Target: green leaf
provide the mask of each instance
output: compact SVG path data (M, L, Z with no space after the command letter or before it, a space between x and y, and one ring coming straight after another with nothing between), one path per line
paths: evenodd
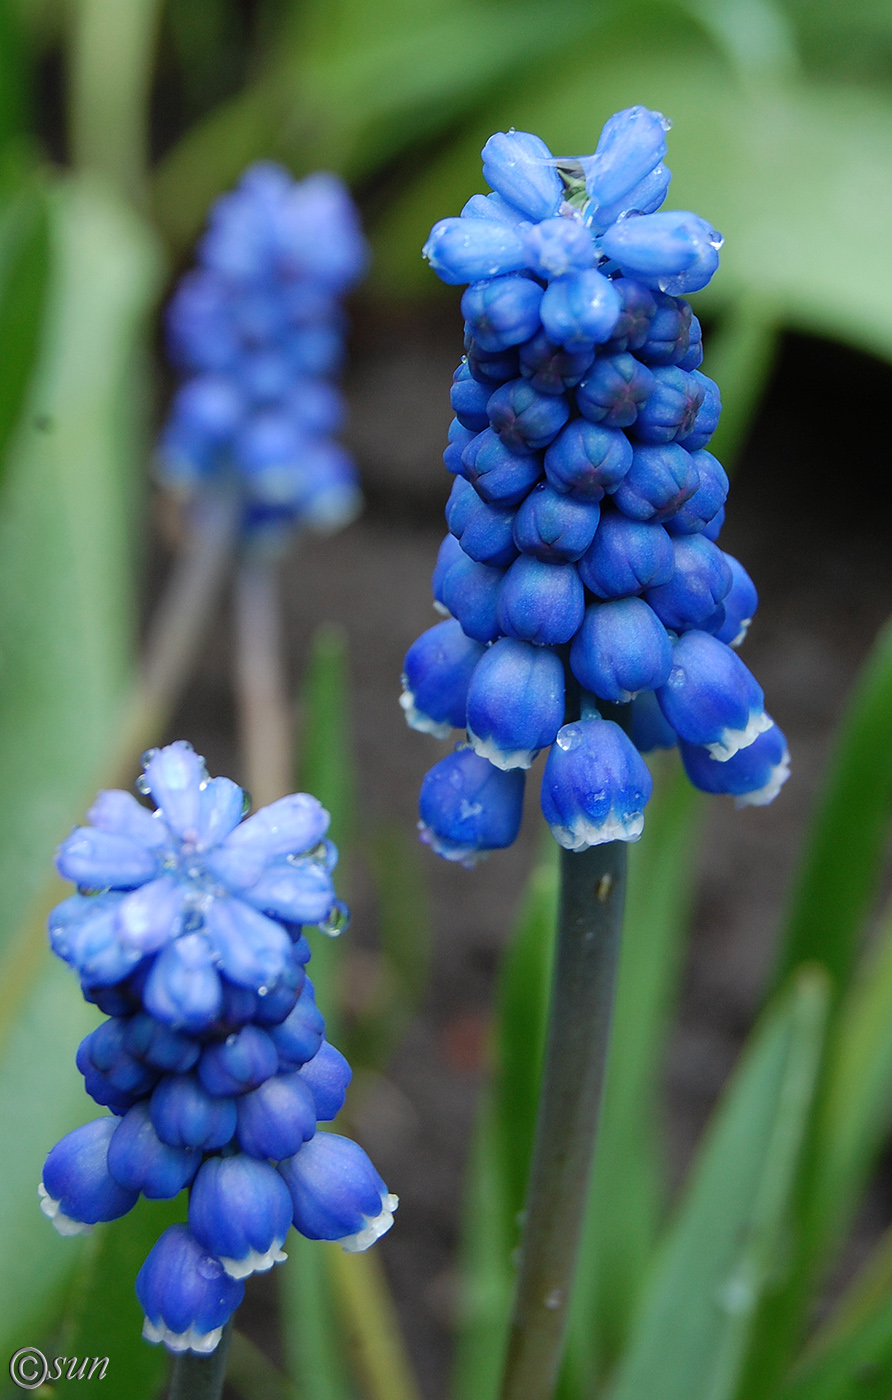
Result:
M289 1237L287 1263L279 1270L280 1320L287 1369L303 1400L352 1400L354 1392L348 1378L343 1346L335 1323L334 1301L330 1278L319 1243L292 1232Z
M273 1365L263 1351L241 1332L234 1330L230 1338L226 1379L226 1384L246 1400L305 1400L305 1394Z
M606 1088L571 1309L570 1335L561 1395L585 1394L599 1369L614 1362L623 1347L655 1241L664 1206L665 1184L661 1145L659 1098L666 1048L693 895L699 831L704 805L676 761L658 756L654 794L648 806L643 839L630 849L627 900Z
M0 343L4 348L4 372L0 381L0 485L5 474L7 448L22 411L37 356L44 312L49 264L49 232L46 202L42 191L33 188L22 191L0 214Z
M783 1259L791 1193L813 1097L828 996L827 979L815 968L801 971L790 990L769 1010L750 1043L714 1118L682 1203L667 1236L610 1397L614 1400L637 1400L658 1394L661 1400L731 1400L739 1378L755 1310L773 1272Z

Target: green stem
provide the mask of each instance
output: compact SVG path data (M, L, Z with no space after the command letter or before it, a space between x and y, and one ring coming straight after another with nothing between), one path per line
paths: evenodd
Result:
M222 1393L226 1372L227 1356L232 1325L231 1318L224 1328L222 1337L215 1350L206 1356L191 1352L180 1353L174 1360L167 1400L219 1400Z
M626 883L626 843L612 841L578 853L562 851L558 932L545 1063L522 1239L518 1281L501 1400L550 1400L557 1380L569 1317L569 1297L578 1249L606 1069Z

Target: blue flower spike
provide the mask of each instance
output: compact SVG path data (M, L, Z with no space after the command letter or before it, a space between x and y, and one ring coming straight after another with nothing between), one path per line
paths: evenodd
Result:
M465 729L467 740L432 767L421 784L420 838L442 857L468 866L513 842L520 826L525 771L546 752L540 804L558 842L569 850L640 837L652 782L641 754L676 748L693 785L753 806L772 801L790 772L786 742L765 711L762 691L737 654L757 607L757 591L742 565L718 546L730 482L710 446L722 410L719 389L702 371L702 329L685 296L706 287L718 267L722 236L697 213L664 208L670 183L667 117L639 104L609 118L592 156L554 156L540 136L513 130L493 134L483 149L483 174L491 193L472 195L459 215L436 223L423 253L444 282L462 285L466 352L453 377L447 466L456 476L446 510L448 529L433 575L434 606L449 619L423 634L407 652L402 703L409 726L442 740ZM91 943L97 967L114 966L103 931L113 914L104 912ZM56 939L72 944L74 909ZM228 401L207 407L225 421ZM301 1022L303 997L292 1015Z
M286 1236L292 1224L312 1238L340 1238L349 1249L366 1247L391 1225L396 1204L360 1147L331 1133L315 1171L302 1174L297 1210L292 1165L313 1143L320 1122L331 1122L343 1105L352 1071L344 1056L325 1040L325 1024L305 969L311 953L303 926L331 935L345 926L346 908L335 896L332 877L338 853L326 836L329 816L313 796L295 793L247 817L246 794L227 778L209 778L202 758L185 742L147 752L138 789L157 804L153 811L126 792L102 792L90 810L89 825L76 830L60 847L56 865L80 886L49 918L51 947L78 974L84 994L111 1017L83 1039L76 1056L88 1093L111 1112L69 1133L48 1153L39 1190L41 1208L62 1235L82 1233L127 1213L140 1197L167 1199L189 1189L188 1225L174 1225L161 1236L139 1273L135 1287L146 1314L144 1337L176 1351L212 1352L243 1293L242 1278L284 1261ZM417 669L436 709L437 690L428 673L443 674L441 652L464 667L464 690L485 650L449 622L445 647L422 647ZM351 1164L354 1186L325 1179L325 1165ZM339 1235L331 1232L334 1215L345 1224ZM220 258L238 252L221 245Z

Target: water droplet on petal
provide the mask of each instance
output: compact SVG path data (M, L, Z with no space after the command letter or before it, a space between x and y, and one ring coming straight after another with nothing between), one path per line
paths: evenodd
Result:
M343 933L349 925L350 919L350 912L348 907L343 901L336 899L331 906L326 915L317 925L321 932L330 937L336 937Z
M252 805L252 798L247 789L242 789L242 817L246 816Z
M582 741L583 733L581 725L577 724L570 724L563 727L557 735L556 744L564 751L569 752L577 748Z
M141 775L136 780L135 786L141 795L149 795L150 790L149 783L145 775Z

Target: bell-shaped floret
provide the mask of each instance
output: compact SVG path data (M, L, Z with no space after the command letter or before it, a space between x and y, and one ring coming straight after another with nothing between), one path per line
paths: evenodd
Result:
M629 707L629 735L636 748L642 753L649 753L656 749L671 749L677 746L677 735L665 718L654 693L650 691L643 691L634 698Z
M185 1225L177 1224L167 1228L153 1247L136 1278L136 1293L145 1314L143 1337L152 1343L162 1342L173 1353L190 1351L205 1355L215 1350L221 1338L224 1325L243 1299L245 1285L227 1274L220 1261L197 1241Z
M612 840L633 841L639 839L643 829L645 807L652 792L652 780L646 765L629 738L617 724L597 718L589 718L565 725L560 731L546 761L541 790L542 810L556 840L565 849L577 851Z
M571 493L576 499L599 502L605 493L615 491L628 473L633 463L633 449L628 439L622 431L578 418L567 425L546 451L544 461L546 478L553 488L560 493Z
M691 453L699 478L698 488L677 513L666 521L666 528L671 535L693 534L702 532L715 517L724 504L729 490L729 481L723 467L713 455L702 448Z
M89 1233L94 1224L119 1218L133 1208L139 1192L122 1186L111 1173L108 1166L108 1147L119 1121L116 1117L104 1117L92 1121L72 1131L59 1141L47 1156L39 1189L41 1209L61 1235Z
M739 808L748 805L763 806L774 800L790 773L789 751L782 731L773 723L750 744L726 761L720 763L707 749L680 741L679 747L686 773L693 785L706 792L733 795Z
M446 509L446 519L451 533L460 541L464 554L478 562L494 566L508 566L518 554L513 536L514 510L511 506L490 504L482 500L476 489L464 478L456 477Z
M442 739L447 737L451 728L465 728L468 687L472 673L484 652L481 644L466 636L457 621L452 619L434 626L416 640L406 655L403 676L403 692L400 701L410 727Z
M481 643L492 641L500 634L497 613L499 593L505 574L505 570L478 563L468 558L458 545L458 557L445 573L440 586L440 596L447 610L458 621L466 635Z
M539 482L517 510L513 524L514 541L522 553L550 563L576 562L591 545L599 525L600 507L597 502L578 500L573 496L557 492L548 482Z
M252 1018L258 1024L267 1028L280 1024L290 1013L297 1001L306 980L305 964L309 959L309 944L301 933L298 943L292 945L292 953L284 973L274 984L259 988L254 999L255 1007Z
M745 638L758 605L758 594L750 576L737 559L724 552L724 558L731 571L733 581L730 589L723 600L725 619L720 629L713 633L718 640L734 648L741 645Z
M602 699L615 703L626 703L642 691L651 691L667 681L672 663L672 648L665 627L641 598L629 597L610 602L596 604L588 608L582 625L573 640L570 655L571 668L583 687Z
M349 1139L329 1132L319 1132L293 1156L278 1166L291 1195L295 1228L308 1238L337 1240L348 1253L364 1251L391 1227L399 1198L391 1194L361 1147Z
M704 378L697 373L689 374L677 366L667 366L648 371L655 381L652 392L641 409L634 424L634 436L640 441L650 445L660 445L687 439L692 433L704 396L704 386L698 381Z
M702 399L691 428L686 438L679 435L678 440L687 450L693 453L707 445L717 428L721 412L721 398L718 386L695 367L690 376L698 385L702 391ZM678 368L684 373L687 368L687 364L681 364Z
M292 1010L282 1022L269 1028L269 1034L277 1050L280 1068L295 1068L312 1059L319 1049L323 1038L325 1027L324 1019L315 1002L314 987L308 978Z
M468 445L462 454L463 474L484 501L506 507L518 504L541 477L541 461L539 457L526 451L518 452L505 445L490 427L477 435Z
M528 218L538 221L557 215L563 196L563 187L549 148L539 137L531 133L511 131L494 133L487 141L482 150L484 179L497 194Z
M661 524L631 520L620 512L604 510L591 546L577 564L583 583L597 596L605 599L620 598L639 593L644 589L670 580L674 569L674 557L671 539Z
M199 1082L194 1073L165 1076L153 1091L149 1106L152 1123L160 1140L174 1148L196 1148L211 1152L225 1146L232 1141L236 1128L236 1108L233 1098L211 1097Z
M219 1013L222 1001L220 978L215 965L215 954L207 939L199 933L185 935L167 945L157 957L146 981L144 992L144 1008L157 1018L180 1030L199 1032L208 1028Z
M146 1012L140 1011L128 1019L124 1031L124 1046L133 1056L162 1071L177 1073L184 1073L193 1067L198 1058L202 1046L193 1038L173 1030L170 1026L158 1021Z
M278 1161L295 1153L316 1131L317 1116L312 1091L300 1073L290 1072L273 1076L256 1089L240 1096L237 1101L238 1126L237 1131L238 1141L242 1151L253 1157Z
M650 366L681 365L698 338L694 331L694 318L689 304L685 301L658 291L649 293L652 299L652 309L651 317L636 352L639 359ZM625 286L628 279L620 279L618 286ZM641 285L634 282L628 285L636 286ZM699 333L699 321L696 328Z
M125 1111L132 1101L151 1091L158 1079L158 1071L135 1057L128 1048L128 1022L120 1018L114 1018L103 1023L91 1032L80 1042L76 1055L76 1065L84 1077L87 1091L95 1101L111 1108L113 1112Z
M659 523L672 517L695 492L699 483L699 475L689 453L674 442L660 446L636 446L632 455L631 467L614 494L615 505L631 519Z
M500 629L506 636L543 646L553 646L568 642L581 624L585 607L583 585L575 565L547 563L533 557L521 556L508 569L499 592L497 615Z
M519 348L519 372L538 392L554 395L561 395L567 390L577 385L591 365L594 357L594 347L587 347L580 351L567 351L553 343L542 329Z
M692 630L682 636L674 647L672 668L667 683L656 691L664 715L681 739L690 744L704 747L714 759L724 763L753 742L772 725L764 710L764 696L761 688L738 656L728 646L703 632Z
M442 281L450 285L463 285L483 279L521 270L526 264L527 256L523 239L513 226L497 220L458 218L441 219L434 225L421 253Z
M126 1189L143 1193L148 1199L171 1199L193 1179L203 1154L197 1148L174 1148L160 1140L151 1121L148 1102L142 1101L135 1104L120 1121L108 1147L108 1168L116 1180Z
M597 211L612 206L617 208L616 218L631 194L662 161L667 152L666 133L670 124L662 114L639 105L615 113L604 125L594 154L581 161L587 191Z
M159 855L126 836L92 827L81 827L75 829L59 848L56 858L56 865L60 874L83 888L101 890L108 888L119 889L131 889L153 879L159 868Z
M189 1207L189 1226L195 1238L218 1258L230 1277L241 1279L255 1272L264 1272L287 1257L281 1248L291 1224L292 1208L290 1195L281 1177L269 1163L244 1154L207 1159L197 1173L190 1192Z
M520 344L536 333L540 326L540 305L543 300L543 289L539 283L523 275L510 274L472 283L462 295L461 309L479 348L487 352L501 351Z
M163 748L149 750L143 757L144 776L140 784L151 795L170 829L182 839L195 842L197 838L200 815L200 786L207 778L204 762L187 741L177 741Z
M598 356L590 370L577 389L576 400L580 413L591 422L600 423L607 428L627 428L633 425L657 386L654 374L631 354L627 352L611 356Z
M138 949L124 946L119 936L116 918L123 896L117 892L92 896L74 895L63 901L51 911L48 922L49 940L53 952L76 970L85 985L92 988L109 987L122 981L141 961L142 955Z
M610 340L620 315L621 303L613 283L594 267L584 271L571 273L551 280L542 298L538 313L549 339L569 351L583 350Z
M629 351L638 352L647 339L657 305L654 294L642 284L628 277L621 277L614 280L614 285L620 300L621 311L610 340L605 345L601 353L609 356ZM638 354L638 359L644 359L644 355Z
M183 882L170 875L164 875L147 883L127 894L118 907L116 918L117 933L123 946L136 951L141 956L156 952L181 933L186 909L186 888Z
M569 406L565 397L538 392L527 379L521 377L502 386L493 393L488 402L487 410L490 424L504 445L516 453L532 453L543 449L554 439L569 417Z
M546 280L591 268L596 260L595 246L589 230L578 220L564 217L553 217L527 227L523 232L523 237L526 265L538 276Z
M678 631L702 627L711 618L730 590L732 582L732 574L721 550L701 533L689 536L677 536L672 539L674 570L668 582L649 588L645 594L646 600L667 628Z
M601 241L604 252L618 263L626 275L635 278L650 287L672 295L685 295L700 290L707 285L718 266L722 237L702 218L687 211L664 211L620 220L606 231Z
M331 1121L337 1116L345 1102L346 1090L352 1078L352 1069L343 1054L323 1038L316 1054L300 1068L299 1073L304 1083L310 1090L313 1097L317 1119L321 1121Z
M213 1042L205 1047L198 1062L197 1071L199 1080L207 1092L216 1098L240 1094L257 1087L275 1073L278 1067L278 1053L267 1031L249 1023L239 1031L230 1035L223 1041Z
M459 424L474 433L481 431L490 424L486 408L491 391L476 381L471 374L467 361L463 360L454 373L452 387L450 393L450 403Z
M267 864L277 858L304 853L315 847L325 835L329 824L329 815L317 800L309 794L297 793L282 798L261 809L239 824L222 845L211 853L207 861L208 868L233 890L245 890L254 885Z
M537 753L552 743L563 720L565 690L563 666L557 654L549 649L505 637L496 642L480 659L471 678L467 703L467 725L469 742L476 752L500 769L529 768Z
M421 840L446 859L471 866L486 852L511 846L518 835L522 814L525 773L520 769L505 771L498 769L465 746L460 746L435 765L422 781L419 803Z

